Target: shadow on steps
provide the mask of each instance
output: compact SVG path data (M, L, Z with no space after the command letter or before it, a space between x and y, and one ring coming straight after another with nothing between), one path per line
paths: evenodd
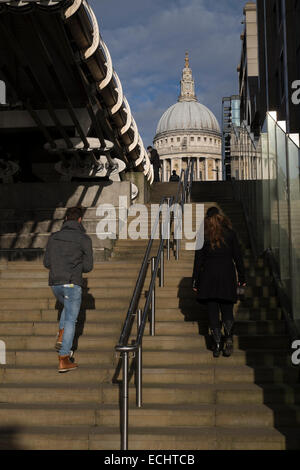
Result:
M17 442L17 438L19 430L17 427L13 427L9 426L11 427L0 427L0 450L3 451L7 450L6 451L24 450L26 449L21 449L18 443Z
M291 362L291 353L288 347L289 341L285 331L278 335L271 332L260 335L249 331L245 335L235 336L235 351L245 351L244 365L250 367L253 371L253 381L249 383L259 386L262 390L262 404L272 410L273 418L272 426L284 436L286 441L286 450L300 450L300 378L299 369L292 367ZM204 337L207 350L212 350L212 344L209 333L206 305L197 301L191 286L191 295L187 296L186 290L188 285L192 286L192 278L183 278L180 283L177 294L179 303L179 307L185 322L194 322L198 324L198 334ZM250 306L244 301L239 301L235 308L235 317L237 322L239 316L239 311L251 310ZM228 357L226 367L234 365ZM239 382L235 377L234 382ZM257 316L256 321L261 320ZM277 318L272 321L277 322ZM194 333L197 334L197 328Z

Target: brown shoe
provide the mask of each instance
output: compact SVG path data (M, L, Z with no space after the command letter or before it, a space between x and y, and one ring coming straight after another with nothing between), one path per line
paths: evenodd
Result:
M55 344L55 350L58 351L59 351L62 345L64 329L60 329L58 333L57 332L57 336Z
M59 358L59 365L58 372L62 373L70 371L78 368L78 364L71 362L70 359L69 355L65 356L58 356Z

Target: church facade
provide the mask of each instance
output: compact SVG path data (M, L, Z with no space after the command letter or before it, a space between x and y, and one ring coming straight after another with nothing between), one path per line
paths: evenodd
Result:
M222 159L221 155L222 151L220 126L214 114L206 107L202 104L198 102L195 92L195 84L190 66L188 53L186 53L185 64L180 85L181 91L177 103L172 106L164 113L159 122L154 140L154 145L160 156L162 163L162 182L168 182L173 170L175 170L179 176L182 169L186 168L190 158L196 158L196 164L194 170L194 181L211 181L222 180Z

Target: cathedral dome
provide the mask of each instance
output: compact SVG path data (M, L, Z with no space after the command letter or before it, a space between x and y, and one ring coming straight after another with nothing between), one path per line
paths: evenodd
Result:
M160 137L161 134L179 131L201 131L220 135L220 126L214 114L205 106L198 102L195 92L195 83L192 75L192 71L189 65L189 58L187 52L185 60L185 67L182 74L182 79L180 83L180 95L178 99L178 102L166 110L159 122L157 127L155 139Z
M213 113L205 106L198 102L195 91L195 83L189 63L189 56L186 52L185 62L185 66L182 72L182 78L180 84L180 94L177 103L167 109L162 116L159 121L154 139L154 145L162 161L161 180L165 182L169 181L174 169L178 175L187 168L191 158L193 158L195 163L194 168L194 181L214 181L222 179L222 141L220 127L218 121Z
M210 131L220 134L220 126L214 114L205 106L196 101L179 101L168 109L163 115L159 121L156 133L157 136L163 133L172 131L183 130L197 130Z

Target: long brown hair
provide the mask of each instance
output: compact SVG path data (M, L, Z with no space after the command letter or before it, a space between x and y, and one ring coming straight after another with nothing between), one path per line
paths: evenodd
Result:
M205 236L205 240L209 241L210 245L213 250L221 247L221 243L225 244L224 234L224 230L228 229L232 229L232 224L229 218L225 216L220 213L218 208L212 206L207 212L205 219L204 228Z

